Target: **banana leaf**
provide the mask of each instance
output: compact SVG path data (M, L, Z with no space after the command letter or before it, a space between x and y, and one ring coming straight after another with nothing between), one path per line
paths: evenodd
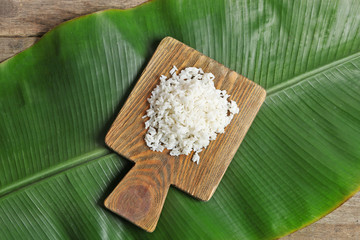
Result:
M31 48L0 64L0 238L5 239L269 239L278 238L314 222L335 208L360 189L360 35L359 1L323 0L286 1L254 0L155 0L129 10L108 10L84 16L64 23L49 32ZM264 104L234 158L212 199L207 202L198 201L171 187L155 233L147 233L105 209L103 201L133 165L104 146L104 136L160 40L167 36L172 36L258 83L267 90L268 95Z

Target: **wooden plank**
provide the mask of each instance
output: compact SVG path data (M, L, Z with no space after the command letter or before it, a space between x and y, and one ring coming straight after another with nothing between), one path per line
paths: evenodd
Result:
M283 240L301 240L305 239L320 240L356 240L360 239L360 191L356 195L351 198L340 207L328 215L316 222L285 237L281 238Z
M131 8L147 1L148 0L64 0L60 1L56 0L33 0L29 1L17 0L0 0L0 62L24 50L33 44L41 36L59 24L67 20L83 15L102 10L114 8L121 9Z
M39 38L35 37L0 37L0 62L1 62L7 59L24 50L34 44Z
M304 240L308 239L315 240L356 240L360 239L360 224L339 224L333 225L313 223L312 225L286 237L282 238L282 240Z
M114 8L124 9L136 6L147 1L145 0L76 0L64 0L60 1L56 0L31 0L26 1L20 0L1 0L0 5L0 36L5 36L9 37L14 36L26 36L37 37L42 35L57 25L65 21L79 16L97 11Z
M326 217L318 221L319 224L336 224L340 223L341 225L346 224L356 224L360 225L360 192L358 192L358 193L347 201L341 206Z

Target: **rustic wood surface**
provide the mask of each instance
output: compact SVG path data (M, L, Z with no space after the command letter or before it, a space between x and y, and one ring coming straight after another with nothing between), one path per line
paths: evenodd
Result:
M266 97L266 92L262 87L188 46L170 37L162 40L117 117L107 135L105 142L113 149L121 155L135 162L135 166L125 177L105 201L105 206L139 226L150 232L154 230L160 215L168 189L172 185L203 201L209 200L215 191L246 133ZM214 82L217 89L225 90L230 95L230 99L235 101L239 108L239 113L235 114L231 122L225 129L225 134L219 134L216 140L212 141L206 149L199 153L201 163L197 164L191 161L192 155L170 156L169 151L157 152L151 151L147 146L144 140L146 132L144 125L146 120L142 118L149 107L147 100L151 95L151 91L159 84L161 74L170 77L169 71L174 65L183 70L186 66L193 66L214 74L215 78Z
M0 62L29 47L41 37L47 31L66 20L85 14L101 10L112 8L118 8L123 9L135 6L147 0L0 0ZM322 219L282 239L301 240L312 239L317 240L342 239L346 240L348 239L355 240L360 239L360 191L340 207Z

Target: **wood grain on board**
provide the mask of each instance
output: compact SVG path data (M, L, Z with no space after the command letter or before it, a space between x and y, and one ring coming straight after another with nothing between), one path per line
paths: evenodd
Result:
M148 0L64 0L0 0L0 62L26 49L34 42L46 32L66 20L72 19L79 16L93 12L111 8L117 8L124 9L135 6ZM340 239L349 239L351 240L360 239L360 191L340 207L322 219L282 239L300 240L313 239L319 240Z
M232 159L264 100L266 96L265 90L260 86L192 48L170 37L162 40L125 103L106 137L105 142L118 153L128 159L134 161L135 165L106 200L105 206L139 226L148 231L154 230L160 215L169 186L173 185L198 199L206 201L211 198ZM160 75L170 76L169 72L174 65L181 69L192 66L203 69L204 71L213 73L215 77L214 82L217 89L225 90L230 95L230 99L235 101L239 108L239 113L235 115L231 122L225 129L225 133L217 136L216 140L210 142L208 147L199 153L201 163L197 164L191 161L192 155L170 156L169 151L157 152L151 151L144 141L146 131L144 127L146 119L142 118L149 107L147 100L151 95L152 90L160 83Z

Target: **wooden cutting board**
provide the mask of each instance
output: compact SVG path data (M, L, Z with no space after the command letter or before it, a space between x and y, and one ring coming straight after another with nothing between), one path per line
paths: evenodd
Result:
M120 215L149 232L153 232L157 224L170 184L199 199L205 201L209 200L214 193L225 172L264 100L266 95L265 90L260 86L201 53L170 37L166 37L161 42L113 124L106 137L105 144L124 157L136 163L105 201L105 206L115 213ZM222 90L226 90L232 100L237 102L240 112L236 114L231 122L225 129L225 133L217 136L216 140L212 141L208 147L200 153L200 164L191 161L192 155L175 157L169 155L169 151L157 152L151 151L143 140L146 133L144 126L146 119L142 119L150 105L147 101L154 87L160 83L160 75L170 76L169 71L174 65L181 70L187 67L201 67L204 71L213 73L215 77L215 87Z

